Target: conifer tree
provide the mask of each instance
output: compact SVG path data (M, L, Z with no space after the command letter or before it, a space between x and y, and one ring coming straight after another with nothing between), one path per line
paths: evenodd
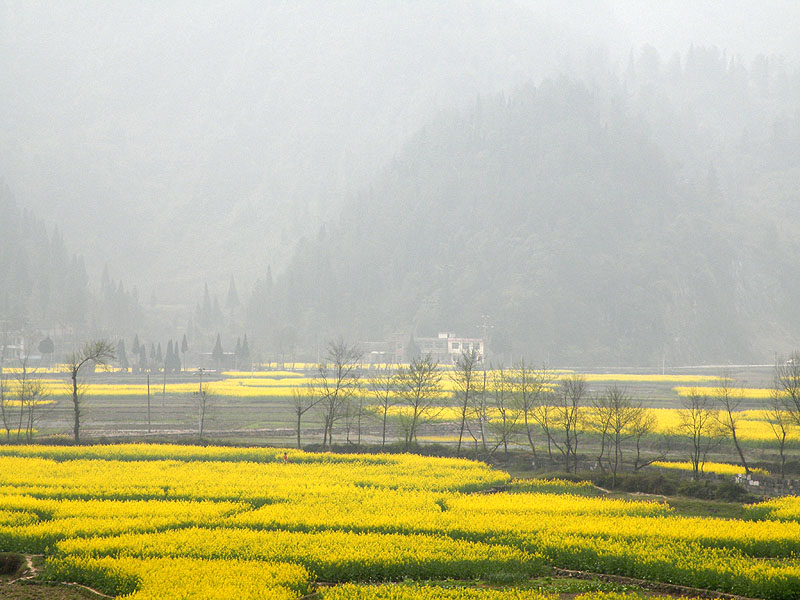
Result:
M126 352L124 339L120 339L117 346L117 358L120 368L123 372L127 372L129 367L128 360Z
M186 334L184 334L181 345L181 351L183 355L183 361L182 368L185 372L186 366L186 353L189 348Z
M251 364L250 356L250 352L247 337L245 333L240 352L240 368L245 369L249 369Z
M212 358L214 362L218 369L222 366L222 362L224 357L224 354L221 342L220 334L217 334L215 345L212 351Z

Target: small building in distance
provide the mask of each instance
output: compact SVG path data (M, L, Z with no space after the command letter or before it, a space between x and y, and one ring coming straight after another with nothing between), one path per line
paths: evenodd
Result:
M24 358L30 352L26 349L24 335L20 332L0 334L0 357L0 361L5 360L11 360L16 361Z
M454 365L462 353L468 353L474 350L481 359L485 356L485 347L483 338L474 338L458 337L452 332L440 332L437 337L416 337L405 334L394 334L388 342L363 342L359 344L364 352L364 360L372 364L390 364L405 363L415 356L425 356L430 354L432 360L441 365Z

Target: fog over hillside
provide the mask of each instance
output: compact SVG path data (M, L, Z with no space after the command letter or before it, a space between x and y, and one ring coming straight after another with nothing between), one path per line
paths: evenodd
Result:
M175 301L201 288L203 280L226 282L232 272L246 279L271 264L280 268L291 253L298 234L310 232L325 219L335 216L344 198L362 188L409 134L436 113L552 70L568 47L560 29L552 30L521 7L451 2L434 9L424 4L330 3L223 3L109 6L105 4L4 5L2 55L4 128L1 137L4 175L20 200L62 222L67 236L83 244L90 265L99 273L105 259L132 279L157 281Z
M86 266L90 287L102 296L104 266L153 305L173 305L168 322L179 328L196 315L205 285L222 298L232 277L251 310L224 327L249 327L266 350L275 345L277 329L292 327L300 344L333 333L376 338L395 330L429 332L452 326L474 335L481 314L495 315L496 347L519 353L546 336L542 357L639 363L669 356L676 361L756 359L790 347L800 328L790 321L797 284L791 258L797 249L789 232L797 220L800 6L793 2L534 2L242 2L144 4L0 2L0 176L15 207L37 216ZM352 262L385 254L394 260L392 276L343 267L325 236ZM103 330L126 335L132 320L103 315ZM448 228L445 246L431 248L444 227ZM148 320L136 309L138 327Z

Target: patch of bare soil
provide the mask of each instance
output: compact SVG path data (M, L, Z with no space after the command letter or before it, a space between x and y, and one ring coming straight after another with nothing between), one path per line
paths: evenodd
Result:
M89 598L111 598L99 592L78 584L47 582L40 581L35 579L39 573L36 563L41 561L41 557L33 555L0 554L0 600L85 600Z
M554 575L581 579L590 579L635 586L664 595L664 594L678 597L731 600L758 600L716 591L638 579L615 575L592 573L557 568L553 568Z

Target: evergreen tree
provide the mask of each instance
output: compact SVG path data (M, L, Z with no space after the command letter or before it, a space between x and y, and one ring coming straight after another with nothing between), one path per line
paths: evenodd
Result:
M54 343L49 334L45 339L41 341L38 347L40 353L45 354L53 354L55 350Z
M134 338L132 348L132 352L137 355L140 353L140 344L138 336L138 334L136 334Z
M168 342L164 364L165 370L166 372L172 371L173 363L173 343L171 339Z
M180 372L182 367L182 363L179 354L179 346L177 340L173 344L173 350L171 367L173 372Z
M127 356L126 352L124 339L120 339L117 346L117 358L119 366L124 372L128 372L129 365Z
M222 362L224 358L224 354L221 342L220 334L217 334L215 345L212 351L212 358L215 364L218 369L222 366Z
M413 332L406 348L405 355L406 360L410 363L410 362L414 361L420 357L420 351L418 346L415 341Z
M147 354L144 343L139 347L139 367L141 371L146 371L148 368Z
M240 368L244 370L250 369L251 367L250 352L247 337L245 333L240 352Z
M184 334L183 337L181 344L181 351L183 355L183 360L182 369L185 370L186 366L186 352L187 352L189 348L186 334Z
M164 360L163 359L162 347L160 342L159 341L154 359L154 366L158 369L159 365L163 365Z

